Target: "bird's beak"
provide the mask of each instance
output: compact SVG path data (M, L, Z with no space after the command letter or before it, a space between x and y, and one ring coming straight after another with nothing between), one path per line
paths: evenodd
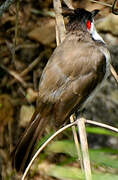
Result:
M100 10L96 9L92 11L91 10L92 18L93 18L98 14Z

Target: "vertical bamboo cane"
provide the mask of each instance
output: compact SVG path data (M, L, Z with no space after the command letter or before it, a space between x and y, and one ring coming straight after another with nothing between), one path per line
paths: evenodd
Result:
M85 176L86 180L92 180L92 176L90 162L88 148L87 138L85 126L85 119L83 118L79 118L77 122L79 137L80 135L80 140L82 153L84 168Z

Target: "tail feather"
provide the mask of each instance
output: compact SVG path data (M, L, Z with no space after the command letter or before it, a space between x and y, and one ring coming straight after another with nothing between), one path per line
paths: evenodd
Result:
M13 158L12 163L14 168L18 171L19 171L23 172L27 166L30 161L32 156L32 152L34 152L34 148L36 144L38 137L40 137L44 131L45 129L46 123L47 125L48 118L45 117L45 118L40 117L40 115L37 111L32 118L31 123L25 131L23 135L17 145L12 154Z

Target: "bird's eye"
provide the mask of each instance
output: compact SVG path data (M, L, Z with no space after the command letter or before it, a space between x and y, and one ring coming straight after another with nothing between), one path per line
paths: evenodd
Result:
M91 28L91 21L89 19L87 22L87 29L90 30Z

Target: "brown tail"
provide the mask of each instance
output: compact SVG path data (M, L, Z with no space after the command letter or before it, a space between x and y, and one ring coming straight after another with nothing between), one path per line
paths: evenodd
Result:
M35 112L32 118L31 123L25 131L23 135L17 145L12 154L13 159L12 163L14 168L18 171L19 171L23 172L27 166L30 161L31 157L32 157L32 153L34 150L34 146L36 145L37 139L37 138L41 136L45 129L46 123L47 125L48 118L41 118L39 113L37 112Z

